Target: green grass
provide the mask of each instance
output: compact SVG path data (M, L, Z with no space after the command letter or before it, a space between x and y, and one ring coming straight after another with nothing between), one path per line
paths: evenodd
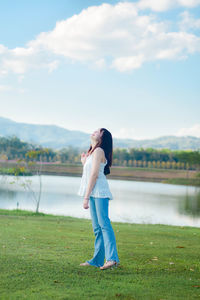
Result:
M20 169L18 168L1 168L0 166L0 176L1 174L4 175L15 175L17 174L19 176L23 176L23 175L27 176L31 176L32 174L33 173L29 171L25 169L26 170L20 171Z
M70 217L49 215L41 213L37 214L32 212L17 210L6 210L0 209L0 299L77 299L123 299L160 300L176 299L185 300L200 299L200 229L195 227L159 225L135 224L112 222L116 237L120 264L117 269L101 270L93 266L85 267L78 266L80 263L92 258L94 249L94 237L91 220Z
M187 178L189 179L183 178L170 178L172 179L163 180L162 183L173 184L184 185L199 186L200 186L200 179L198 178Z

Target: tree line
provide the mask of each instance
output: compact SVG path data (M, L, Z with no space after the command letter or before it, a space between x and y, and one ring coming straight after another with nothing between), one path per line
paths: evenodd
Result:
M130 149L114 148L113 151L113 166L131 167L152 168L175 169L200 170L200 150L192 151L194 150L176 150L164 149L144 148L140 148L128 148ZM46 149L42 155L42 161L48 163L60 163L81 164L80 158L82 151L86 151L88 149L82 149L71 146L57 150L50 148L46 148L22 141L16 136L10 137L0 137L0 160L4 161L9 160L30 159L25 155L29 151L37 151L41 150ZM37 161L41 160L38 156Z

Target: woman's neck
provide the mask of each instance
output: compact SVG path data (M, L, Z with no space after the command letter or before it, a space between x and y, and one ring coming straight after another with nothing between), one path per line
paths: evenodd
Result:
M98 142L92 142L91 144L92 148L90 150L88 154L90 155L93 150L95 147L97 143Z
M91 143L92 147L91 151L92 150L93 150L98 142L95 142L95 141Z

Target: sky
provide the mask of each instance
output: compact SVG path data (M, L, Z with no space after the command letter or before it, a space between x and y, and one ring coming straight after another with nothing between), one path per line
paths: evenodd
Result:
M168 135L183 136L189 135L200 137L200 0L140 0L136 1L58 0L5 0L0 0L0 117L5 117L17 122L36 124L53 124L71 130L77 130L90 133L99 128L106 128L112 133L113 137L137 139L150 139Z

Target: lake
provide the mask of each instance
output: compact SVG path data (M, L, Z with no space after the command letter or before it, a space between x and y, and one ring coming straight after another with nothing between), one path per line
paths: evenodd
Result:
M114 199L109 201L109 214L111 221L146 224L163 224L183 226L189 226L200 227L200 188L198 187L158 183L122 180L107 179L112 194ZM84 209L82 205L83 198L77 195L80 183L81 177L63 176L57 176L41 175L42 185L42 192L39 211L46 213L76 217L81 218L91 219L89 209ZM0 208L5 209L16 209L18 204L18 208L32 211L36 211L36 204L31 191L27 191L18 183L11 183L15 177L13 176L4 176L0 175ZM39 189L39 176L27 176L25 177L18 177L22 180L31 180L31 188L37 196Z

